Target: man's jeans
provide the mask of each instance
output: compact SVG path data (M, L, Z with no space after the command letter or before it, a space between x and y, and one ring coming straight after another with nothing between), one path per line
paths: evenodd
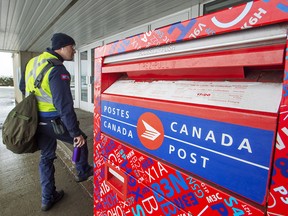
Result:
M49 201L53 201L53 194L55 194L56 186L55 188L55 183L54 172L55 174L54 160L57 158L56 155L57 139L68 143L73 144L73 139L66 130L63 135L56 135L54 132L50 121L43 121L41 120L36 133L37 143L41 152L40 162L39 165L40 179L42 191L42 203L46 205ZM80 177L86 173L90 169L90 165L88 163L88 152L87 143L81 147L81 153L79 162L76 163L76 168L78 172ZM86 135L83 133L84 137Z

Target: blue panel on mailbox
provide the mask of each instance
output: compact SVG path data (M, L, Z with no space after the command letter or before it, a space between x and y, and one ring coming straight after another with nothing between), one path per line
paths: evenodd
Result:
M102 101L101 131L137 148L182 168L183 169L202 177L254 201L261 204L265 198L268 181L269 169L274 137L274 132L266 130L205 119L197 118L173 113L106 101Z

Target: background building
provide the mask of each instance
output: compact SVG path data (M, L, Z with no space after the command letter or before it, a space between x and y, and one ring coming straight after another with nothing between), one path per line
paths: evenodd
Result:
M0 51L13 52L14 81L15 87L15 97L18 102L22 99L22 95L18 87L21 75L25 69L25 65L30 58L45 50L51 43L50 39L53 33L58 32L63 32L73 37L77 44L77 52L73 62L65 62L66 67L68 68L72 76L71 88L75 102L75 107L88 111L93 111L93 104L94 56L94 48L128 37L150 31L166 25L193 18L209 13L246 2L248 0L143 0L101 0L97 1L91 0L28 0L24 1L18 0L0 0L1 18Z

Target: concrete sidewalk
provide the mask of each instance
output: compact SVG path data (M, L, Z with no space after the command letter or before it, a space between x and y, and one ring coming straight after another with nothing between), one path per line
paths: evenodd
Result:
M55 177L57 189L63 189L65 193L64 198L51 209L47 212L41 212L41 194L38 168L40 153L18 155L11 152L2 144L2 132L1 130L0 139L1 139L0 148L0 216L29 216L33 215L74 216L93 216L93 180L92 178L85 182L79 184L74 181L75 169L71 162L72 146L68 146L61 142L59 142L57 151L58 159L55 160ZM80 122L81 128L88 136L89 155L89 160L92 165L93 163L93 113L86 112L76 109L77 116Z

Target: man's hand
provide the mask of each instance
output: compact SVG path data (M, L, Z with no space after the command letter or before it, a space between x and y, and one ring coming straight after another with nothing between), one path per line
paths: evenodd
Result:
M82 135L75 137L74 138L74 145L77 147L82 147L86 142L86 141Z

